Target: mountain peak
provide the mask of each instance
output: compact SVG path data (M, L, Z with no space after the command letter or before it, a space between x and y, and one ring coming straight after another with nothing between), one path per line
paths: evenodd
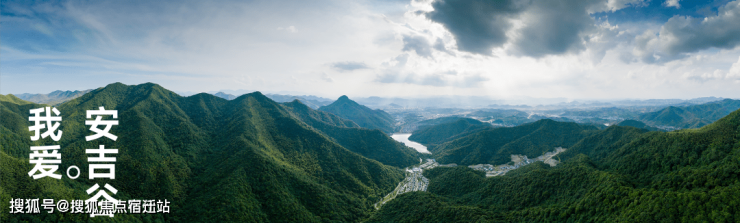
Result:
M214 96L215 96L226 99L227 100L232 100L236 98L237 98L237 96L230 94L225 93L220 91L220 92L214 94Z
M334 102L328 105L320 107L318 110L325 111L336 115L342 118L352 120L361 127L373 129L378 129L386 133L392 133L394 130L394 126L395 120L391 115L381 110L373 110L350 99L345 95L343 95Z

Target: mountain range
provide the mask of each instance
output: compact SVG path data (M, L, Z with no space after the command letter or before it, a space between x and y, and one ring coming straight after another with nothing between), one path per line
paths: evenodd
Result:
M79 90L71 91L59 91L61 90L54 91L48 94L32 94L26 93L15 95L19 98L23 100L41 104L56 105L74 99L92 91L92 89L88 90L80 91Z
M393 153L395 149L404 149L396 152L412 157L411 149L397 144L384 134L376 130L363 130L348 121L303 107L304 112L296 112L298 105L282 105L257 92L227 100L205 93L184 97L151 83L132 86L116 83L92 91L82 96L57 106L63 118L60 129L64 133L59 143L46 139L31 142L27 124L29 109L44 106L36 103L25 103L10 95L0 97L0 155L2 175L0 182L0 198L5 201L12 198L87 199L86 189L95 183L109 183L118 190L117 199L167 199L171 202L172 214L136 215L117 215L114 221L233 222L354 222L368 217L372 210L372 204L394 188L403 177L401 170L354 152L338 143L369 141L373 140L395 146L385 147L383 153ZM74 164L82 169L80 177L74 180L64 177L60 180L45 178L35 180L27 175L32 166L28 163L29 145L60 145L63 159L60 171ZM101 145L118 149L115 180L88 180L85 150ZM91 133L84 124L86 111L101 107L118 110L120 124L111 130L118 140L103 139L87 142L84 137ZM89 215L67 213L31 215L13 214L3 211L0 215L3 222L24 221L61 221L76 222L89 220ZM329 136L301 120L310 120L300 115L325 115L310 121L322 120L328 122L325 132L335 128L356 129L353 134ZM350 149L369 150L366 155L371 156L375 147L355 146ZM392 157L400 161L391 164L402 166L408 159ZM8 209L8 202L0 202L0 208Z
M655 126L668 126L680 128L698 128L711 123L723 117L740 108L740 100L724 99L724 100L695 105L685 106L670 106L661 110L640 115L639 119L647 124Z
M317 109L322 106L330 104L333 101L326 99L313 96L296 96L288 95L270 94L266 94L266 96L274 101L279 102L289 102L295 100L300 100L304 104L314 109ZM218 92L212 95L228 100L232 100L238 97L234 95L222 92Z

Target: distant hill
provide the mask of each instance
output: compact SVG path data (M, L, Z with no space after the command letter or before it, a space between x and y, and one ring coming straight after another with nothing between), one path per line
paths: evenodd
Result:
M642 122L634 120L626 120L617 124L617 126L629 126L644 129L651 131L661 131L661 129L654 127L648 125Z
M229 94L222 92L218 92L212 95L228 100L233 100L233 99L237 98L237 96L230 94Z
M629 119L634 119L638 118L638 114L634 112L624 108L610 107L605 108L589 109L580 109L566 110L561 116L567 117L580 118L584 117L587 118L595 117L598 118L610 118L615 117Z
M315 129L325 134L347 149L369 158L376 160L384 164L402 168L419 163L420 154L415 150L406 146L401 143L396 141L380 131L376 129L371 129L361 128L355 123L351 121L343 119L333 114L322 111L314 110L297 100L291 102L282 104L296 117Z
M510 162L510 155L515 154L526 155L531 158L537 157L558 147L568 148L583 138L592 133L596 128L592 126L585 126L570 122L558 122L548 119L543 119L535 122L515 127L506 127L480 130L466 136L439 145L429 149L441 164L454 163L461 165L486 164L487 163L496 165Z
M124 222L164 221L175 222L357 222L369 217L373 203L392 190L403 177L402 170L365 157L349 150L297 118L294 112L258 92L243 95L230 101L204 93L183 97L152 83L131 86L114 83L57 106L64 118L60 127L64 133L59 143L46 139L34 142L30 141L27 119L29 109L43 106L38 104L25 104L3 99L0 104L0 165L3 174L0 183L0 199L21 198L64 199L69 200L90 198L85 189L102 180L88 181L85 149L96 148L100 145L118 149L115 180L109 181L119 192L113 197L129 199L166 199L172 202L170 214L135 215L117 214L115 219ZM61 145L63 161L58 172L63 174L69 165L79 166L82 170L79 179L71 180L65 176L61 180L44 178L35 180L29 176L29 145ZM101 107L118 110L120 124L110 131L119 138L114 141L105 138L89 142L84 139L91 132L84 124L86 111ZM31 215L13 214L3 211L0 215L3 222L39 222L58 221L85 222L95 220L84 214L68 215L60 213ZM9 209L9 202L0 202L0 209Z
M62 91L58 90L47 94L31 94L27 93L15 95L19 98L28 101L40 104L56 105L76 98L81 96L87 93L92 91L92 89L88 90L80 91L79 90L73 91Z
M432 147L442 143L466 136L479 131L479 130L493 128L490 124L481 122L475 119L456 117L445 117L436 119L422 121L422 122L433 123L439 123L435 125L421 127L412 133L409 140L421 143L428 147Z
M277 102L290 102L294 100L300 100L304 104L314 109L317 109L322 106L330 104L333 100L318 97L314 96L298 96L288 95L270 94L266 94L267 97ZM222 92L218 92L212 95L229 100L233 100L239 96Z
M680 128L699 128L715 121L723 117L740 108L740 100L725 99L720 101L711 102L703 104L680 107L671 106L657 111L643 114L639 116L639 120L648 124L655 126L670 126Z
M295 100L299 100L304 104L312 108L313 109L317 109L323 106L331 104L333 100L315 96L309 95L298 96L290 95L270 94L266 94L267 97L277 102L290 102Z
M454 116L447 116L449 117L444 117L432 119L429 119L416 122L417 128L422 128L435 125L454 122L459 120L464 117Z
M336 115L342 118L354 121L356 123L363 128L376 129L386 133L393 133L395 128L395 119L389 114L381 110L373 110L365 106L359 104L351 100L346 96L342 96L334 102L326 106L321 107L317 110L325 111Z

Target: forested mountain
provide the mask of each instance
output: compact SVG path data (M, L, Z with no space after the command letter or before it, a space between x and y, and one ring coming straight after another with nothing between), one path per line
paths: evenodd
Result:
M71 222L108 220L101 218L89 219L89 215L64 213L27 215L7 213L10 198L73 199L87 199L86 189L96 183L109 183L118 190L116 199L168 199L171 203L172 214L117 214L113 221L228 222L355 222L366 218L372 210L372 204L395 187L403 177L402 171L362 156L343 147L295 117L292 111L257 92L244 95L230 101L203 93L188 97L182 97L155 84L129 86L117 83L93 91L81 97L57 106L63 117L61 128L63 135L58 143L48 139L31 142L28 127L29 110L42 105L17 103L5 96L0 101L0 201L0 218L2 222L27 221L56 221ZM46 178L35 180L27 175L31 168L28 159L30 145L61 145L62 159L59 174L74 164L82 170L79 178L72 180L65 176L61 180ZM118 149L115 180L88 180L85 149L98 148L98 144ZM110 131L119 138L115 141L105 138L88 142L83 137L92 134L84 124L86 110L94 110L101 106L118 111L119 124Z
M361 127L380 130L386 133L393 133L395 126L395 119L389 114L381 110L373 110L365 106L359 104L353 101L346 96L342 96L331 104L319 108L318 110L325 111L336 115L342 118L354 121L356 123Z
M651 131L661 131L658 128L649 126L646 124L642 122L634 120L625 120L623 121L618 123L617 126L629 126L644 129Z
M655 126L670 126L680 128L698 128L713 122L723 117L740 108L740 100L725 99L725 100L706 103L704 104L694 105L683 107L678 107L670 106L661 110L640 115L639 119L647 124Z
M415 150L406 146L401 143L394 140L379 130L362 128L352 121L346 120L327 112L314 110L296 99L292 102L284 104L291 113L308 125L330 137L342 146L352 151L385 164L402 168L418 163L420 154Z
M432 147L442 143L466 136L484 129L494 128L490 124L481 122L475 119L455 117L447 117L430 120L434 123L440 123L435 125L421 127L412 133L409 140L421 143L428 147ZM424 121L430 121L429 119Z
M485 129L451 141L443 143L430 149L437 161L443 164L454 163L459 165L490 164L504 164L510 162L511 154L519 154L534 158L552 150L556 147L569 148L581 139L592 133L596 128L592 126L585 126L570 122L558 122L548 119L543 119L535 122L515 127Z
M15 95L19 98L28 101L40 104L45 104L54 105L62 103L73 99L81 96L91 91L91 90L78 91L80 90L72 91L62 91L58 90L47 94L31 94L27 93Z
M567 222L571 221L594 222L739 222L740 207L740 110L700 129L660 132L629 127L613 126L585 137L558 157L565 161L556 167L536 163L514 170L504 176L485 178L483 173L466 167L438 168L423 172L430 180L428 192L417 192L402 194L382 207L368 222Z

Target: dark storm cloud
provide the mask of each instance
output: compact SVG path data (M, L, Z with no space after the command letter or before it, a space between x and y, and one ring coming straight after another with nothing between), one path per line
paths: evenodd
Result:
M507 40L506 31L511 28L512 24L509 18L518 16L525 6L508 0L500 1L472 0L473 1L458 0L442 0L431 3L435 11L426 13L426 17L436 22L441 24L454 35L458 45L459 50L478 54L491 55L491 49L503 45Z
M594 27L595 20L589 16L589 10L608 9L607 1L589 0L582 1L568 0L529 1L525 0L486 1L480 0L471 1L453 0L438 0L432 3L434 11L426 13L427 18L442 25L452 33L456 40L459 50L479 54L490 55L493 48L501 47L507 43L512 43L511 53L524 56L539 57L581 51L584 47L584 39ZM523 26L515 39L505 34L513 28L512 21L521 20Z
M332 67L337 70L342 71L351 71L361 69L365 69L369 68L366 64L361 62L346 61L344 62L338 62L331 64L331 68Z
M546 1L538 1L529 7L524 18L526 26L520 32L521 37L514 41L514 52L525 56L540 57L548 55L556 55L583 49L584 33L594 28L594 21L589 15L586 10L595 3L587 1L559 1L550 0Z
M404 46L403 51L414 51L417 55L428 58L432 58L432 46L426 38L419 36L413 36L403 35L403 42Z

